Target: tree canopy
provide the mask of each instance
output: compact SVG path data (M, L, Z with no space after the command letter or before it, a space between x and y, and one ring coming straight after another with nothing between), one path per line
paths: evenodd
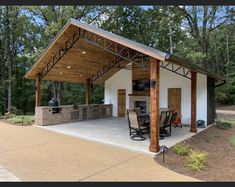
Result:
M147 8L140 6L75 6L0 6L0 99L0 113L4 113L7 111L17 111L25 114L34 111L34 105L35 86L34 81L24 79L25 73L35 62L42 52L65 24L69 18L77 19L97 26L109 31L152 47L181 56L200 66L225 76L227 80L226 84L216 89L216 99L219 104L235 104L235 26L234 22L235 14L235 7L231 6L151 6ZM62 82L43 81L42 86L42 104L46 105L51 98L55 97L59 100L61 104L69 104L76 103L81 104L85 102L85 86L82 84L73 84ZM99 103L103 102L104 86L92 86L92 103Z

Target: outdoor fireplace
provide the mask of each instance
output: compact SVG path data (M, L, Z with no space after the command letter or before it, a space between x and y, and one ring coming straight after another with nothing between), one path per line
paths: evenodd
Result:
M145 101L134 101L134 107L136 108L140 108L142 114L143 113L147 113L147 102Z
M131 95L129 98L129 105L130 109L133 109L139 107L141 109L141 113L149 113L150 105L150 97L148 96L139 96Z

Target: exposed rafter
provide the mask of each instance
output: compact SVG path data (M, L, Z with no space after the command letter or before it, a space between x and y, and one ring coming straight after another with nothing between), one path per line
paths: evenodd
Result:
M95 81L104 74L112 68L116 66L117 65L119 65L120 70L121 69L120 62L124 60L123 59L119 57L116 57L116 59L110 62L108 65L104 65L102 70L97 71L97 73L92 75L91 78L91 83L93 83Z
M112 60L108 65L103 65L103 68L96 73L91 76L91 81L92 83L112 68L116 66L116 64L119 69L125 68L126 64L124 67L121 63L126 61L129 62L135 63L135 60L140 58L141 59L140 61L142 65L145 65L147 62L145 57L144 54L124 46L122 46L118 44L115 42L110 41L104 38L98 36L92 33L87 33L81 38L92 45L96 46L116 56L116 58L113 62Z
M126 68L130 69L131 65L122 64L122 62L127 62L133 64L137 64L142 67L145 67L148 63L150 57L144 54L137 51L104 38L96 35L96 34L88 32L79 28L77 31L75 31L71 38L66 41L64 45L52 58L44 67L41 72L40 81L59 61L74 45L79 39L81 39L92 45L100 48L116 56L114 60L110 61L109 64L103 65L102 69L98 71L90 77L92 83L93 83L112 68L116 67L120 69ZM160 67L177 74L189 79L191 79L191 75L189 70L182 66L176 66L175 64L167 62L165 65L164 62L160 62Z
M150 57L145 55L146 54L141 53L127 47L123 46L120 47L120 45L114 42L107 40L104 38L94 35L96 34L90 33L91 34L86 33L82 39L91 44L109 52L127 61L132 63L137 64L143 67L149 62ZM177 74L184 77L188 79L192 79L191 78L190 70L189 70L182 66L176 66L175 64L171 63L164 64L164 62L160 62L160 67ZM114 67L117 63L120 69L125 68L120 65L121 60L118 61L114 62L110 62L110 64L108 65L104 65L102 70L100 70L96 73L92 75L91 79L91 83L95 81L113 67ZM128 66L129 70L130 66Z
M124 46L120 46L120 45L114 42L108 40L104 38L99 37L93 33L85 32L85 30L78 29L72 36L70 39L66 41L64 45L51 59L43 68L41 72L41 74L40 81L59 61L69 50L69 49L73 47L76 42L80 39L82 39L89 43L113 54L117 57L114 61L111 61L108 65L104 65L102 69L95 74L94 73L91 77L91 83L98 79L101 76L117 64L120 69L125 67L121 66L120 62L126 60L130 62L132 62L138 55L142 55L143 56L144 55L134 50Z
M92 33L90 33L90 35L87 33L81 38L85 41L90 44L98 47L121 58L130 62L132 62L135 57L140 54L139 52L127 47L123 46L120 45L115 42L113 42L101 37L99 37Z
M170 63L164 64L163 60L162 62L161 60L160 67L162 68L177 74L184 77L188 79L191 79L191 75L190 70L182 66L174 65L176 64ZM181 70L183 71L180 71Z
M91 78L92 82L94 82L95 81L109 70L117 65L119 69L128 69L128 70L132 69L132 64L125 65L124 67L120 65L120 64L123 59L120 58L119 60L118 57L115 61L111 61L109 65L104 65L103 69L96 72L98 73L94 74L93 74ZM164 65L164 62L161 62L160 65L160 67L167 70L177 74L188 79L192 79L191 78L190 70L186 69L185 67L179 66L176 67L176 65L171 63L169 63L166 65ZM144 67L148 64L149 60L148 61L149 57L146 58L146 55L144 59L143 57L141 61L132 61L132 63L136 64L142 67ZM183 71L180 71L181 70Z
M41 71L40 81L54 66L55 66L63 56L67 53L69 49L73 47L76 42L78 41L81 36L84 36L85 32L85 30L82 31L82 33L80 27L72 36L72 37L67 40L62 48L60 48L58 52L51 58L49 62L45 65Z
M116 66L118 67L116 68L123 69L129 69L130 71L130 65L125 65L127 64L123 65L120 63L125 62L126 59L124 59L118 56L115 60L110 62L108 65L104 65L102 70L97 71L97 73L93 74L91 77L91 82L94 82L95 81L100 77L107 72L112 68ZM140 62L135 62L134 60L140 55L136 55L136 58L134 55L134 58L127 61L143 66L141 67L146 66L147 62L149 61L144 61L144 60L142 57Z

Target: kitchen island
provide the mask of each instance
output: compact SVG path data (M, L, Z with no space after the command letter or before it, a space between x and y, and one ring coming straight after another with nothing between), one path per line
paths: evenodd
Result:
M35 107L35 124L41 126L58 124L63 123L75 122L78 121L96 119L100 118L111 117L112 115L112 104L91 104L89 105L62 105L57 107L43 106L39 107Z

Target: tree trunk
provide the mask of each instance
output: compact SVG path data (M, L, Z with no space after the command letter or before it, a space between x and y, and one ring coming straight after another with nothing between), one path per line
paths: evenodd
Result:
M2 105L1 110L4 114L6 110L6 106L5 108L6 105L5 92L5 81L4 76L5 78L4 72L5 66L3 61L0 57L0 80L2 91Z
M10 112L11 112L11 87L12 71L12 61L11 63L12 59L11 48L11 43L10 38L11 40L10 33L11 33L10 28L10 23L9 16L10 18L9 12L9 8L10 7L6 6L6 47L7 53L6 51L7 59L8 76L7 92L8 90L7 95L7 111Z
M215 59L216 65L215 63L216 67L216 71L218 74L219 70L219 65L218 61L217 48L217 40L216 35L215 33L214 40L214 49Z
M226 52L227 56L226 54L227 58L227 64L226 62L227 70L227 77L226 75L228 81L230 76L229 65L230 60L229 53L229 41L228 34L226 34Z
M225 21L218 23L215 27L216 16L215 16L218 10L218 6L203 6L202 22L202 26L199 26L200 20L197 18L201 16L197 12L197 6L192 6L192 12L188 11L185 7L182 9L180 9L184 14L187 20L190 27L191 32L190 32L192 36L196 39L198 43L201 48L202 53L206 55L207 57L209 49L210 36L211 32L217 28L225 23ZM207 64L208 65L205 60L204 63L204 68L207 68Z
M28 99L24 98L23 103L23 114L26 115L26 110L27 106L26 108L27 104L27 100ZM26 82L24 79L23 83L24 81L23 85L25 91L26 89Z
M12 86L12 80L11 82L12 76L12 74L11 63L12 65L11 60L11 56L10 59L8 62L8 100L7 111L10 112L11 112L11 100L12 102L11 98L12 94L12 88L11 90Z
M53 95L54 99L56 99L57 100L60 105L61 103L61 95L62 97L61 92L61 84L63 83L56 81L54 81L53 88Z
M57 99L57 82L55 80L53 83L53 98L56 99Z
M170 15L172 15L170 13L169 6L167 6L168 19L169 23L169 33L170 47L170 53L173 54L173 48L172 33L172 22L171 24L172 20L172 19Z

